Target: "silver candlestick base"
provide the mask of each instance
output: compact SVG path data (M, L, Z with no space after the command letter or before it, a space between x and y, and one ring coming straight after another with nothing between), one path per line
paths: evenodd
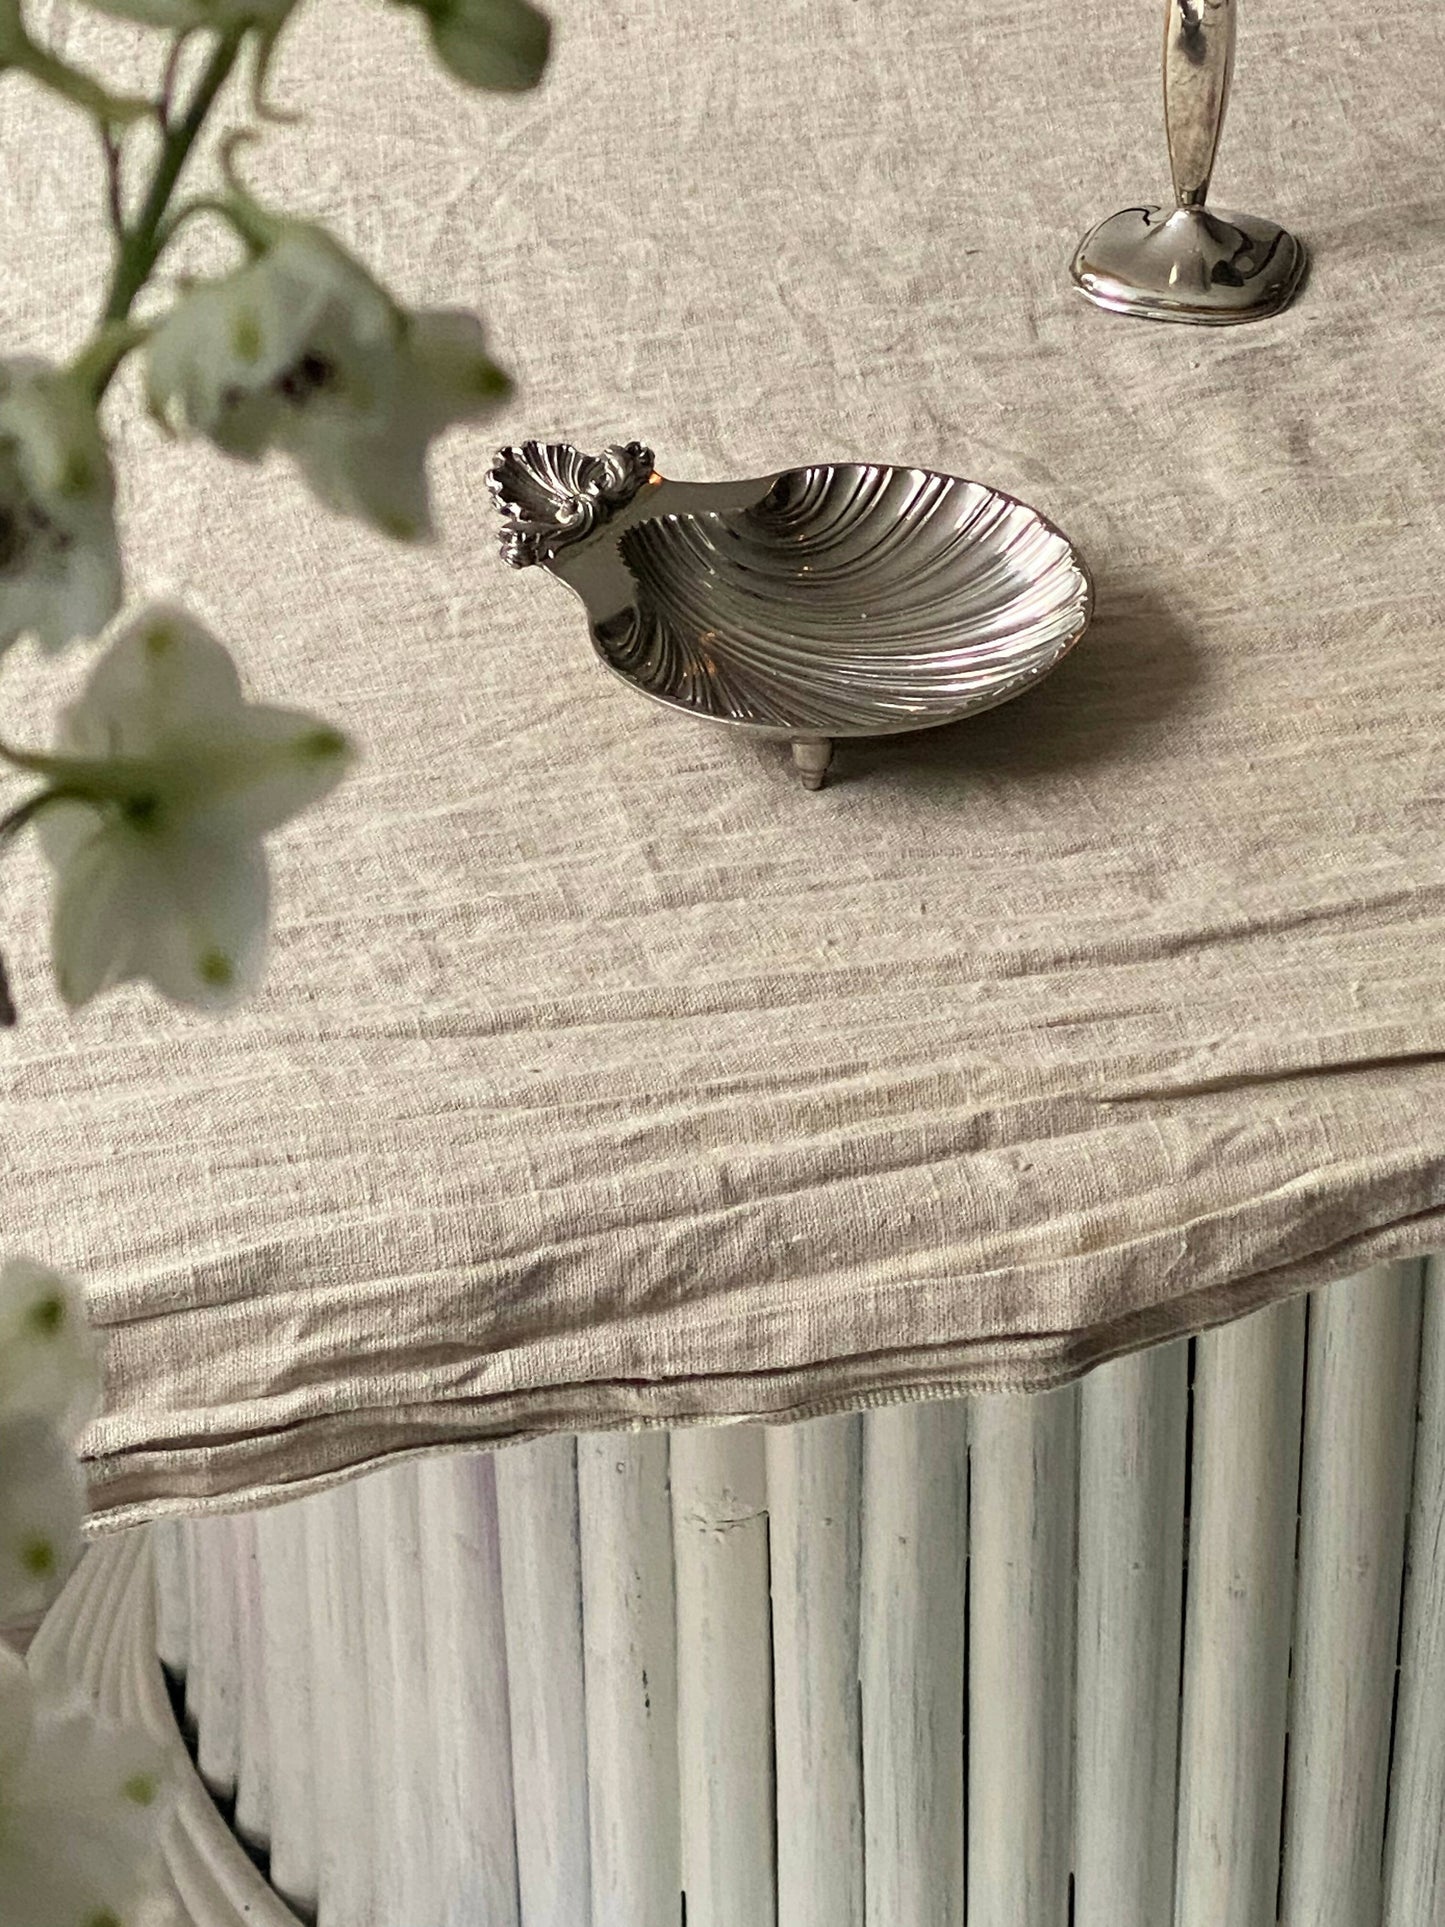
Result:
M1177 207L1136 206L1123 210L1096 226L1079 246L1070 268L1076 285L1089 300L1110 311L1199 325L1227 325L1265 318L1287 307L1299 285L1307 262L1303 245L1284 228L1264 218L1209 209L1205 202L1228 101L1236 30L1235 0L1168 0L1164 52L1165 118Z

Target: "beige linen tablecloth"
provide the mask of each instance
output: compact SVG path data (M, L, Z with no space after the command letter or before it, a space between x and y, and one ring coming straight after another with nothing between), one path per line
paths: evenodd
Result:
M1216 1322L1378 1258L1445 1244L1442 752L1445 218L1434 186L1445 35L1438 7L1247 0L1217 200L1290 222L1313 248L1314 277L1293 312L1260 327L1209 333L1105 318L1070 291L1067 258L1092 219L1164 188L1157 0L558 2L558 55L544 91L522 102L469 97L428 67L414 17L361 0L319 0L301 10L276 78L310 113L247 166L274 198L326 217L413 302L478 301L523 387L495 429L453 437L436 467L445 546L416 555L324 518L288 476L161 444L129 402L120 432L135 587L187 593L240 651L258 694L325 709L367 746L356 780L275 845L279 925L265 994L218 1025L129 990L66 1022L44 978L39 860L6 866L2 921L25 1020L1 1045L4 1241L83 1272L111 1337L109 1407L91 1442L102 1519L255 1500L403 1450L566 1429L815 1411L949 1389L1048 1386L1120 1350ZM937 465L1021 493L1070 531L1098 576L1097 626L1053 679L1018 704L939 735L847 751L824 794L800 791L784 756L638 700L592 660L579 609L556 583L500 565L483 473L493 444L527 435L650 440L666 474L720 480L823 457ZM78 336L102 256L87 130L1 85L0 326L6 351ZM85 664L44 672L22 651L0 677L6 730L22 735ZM80 13L55 16L76 54L101 39Z

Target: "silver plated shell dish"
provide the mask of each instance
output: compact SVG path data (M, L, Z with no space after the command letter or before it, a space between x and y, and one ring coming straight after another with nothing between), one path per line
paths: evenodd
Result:
M815 464L735 483L678 483L655 472L652 450L636 442L587 455L569 445L530 443L498 453L488 483L503 519L502 554L513 566L541 565L575 591L586 607L593 645L609 668L643 694L694 717L789 742L805 785L821 788L837 740L928 729L960 720L1021 695L1048 673L1083 634L1092 612L1092 585L1082 558L1063 534L1033 508L980 483L922 469L865 463Z

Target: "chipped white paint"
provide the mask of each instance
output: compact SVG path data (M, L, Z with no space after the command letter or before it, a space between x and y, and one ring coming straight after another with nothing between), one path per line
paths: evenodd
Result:
M235 1827L242 1840L262 1849L272 1836L272 1764L274 1753L270 1740L260 1569L255 1515L239 1515L223 1521L229 1533L230 1568L236 1584L236 1678L238 1706L236 1774Z
M589 1832L593 1902L592 1927L678 1927L681 1883L676 1634L667 1436L583 1437L577 1444L584 1617L584 1662L589 1785Z
M214 1794L230 1796L235 1790L240 1738L240 1694L238 1632L241 1592L234 1533L230 1519L205 1520L197 1527L191 1566L191 1590L194 1638L186 1684L186 1712L197 1733L199 1772Z
M189 1544L194 1530L179 1520L159 1521L151 1527L152 1551L156 1590L156 1638L158 1658L177 1678L185 1678L189 1662L191 1609Z
M961 1927L964 1918L963 1805L964 1607L966 1587L967 1507L967 1428L961 1402L894 1407L864 1415L860 1639L867 1919L904 1927Z
M677 1741L681 1774L682 1872L688 1927L771 1927L775 1917L774 1807L768 1528L764 1430L759 1426L678 1431L671 1440L671 1479L678 1652Z
M384 1690L389 1700L388 1741L394 1749L388 1780L394 1805L389 1850L379 1881L379 1914L388 1927L402 1921L428 1922L442 1918L443 1877L447 1860L437 1816L435 1722L431 1704L426 1597L433 1582L422 1527L419 1467L409 1463L386 1469L358 1490L358 1505L382 1549L370 1564L373 1585L384 1593Z
M587 1761L582 1648L582 1591L575 1442L562 1437L498 1453L496 1467L521 1913L525 1927L575 1927L590 1920L590 1864L587 1846Z
M846 1416L769 1429L766 1436L771 1569L777 1819L778 1916L787 1927L864 1927L862 1759L859 1678L859 1591L862 1418Z
M306 1538L310 1655L313 1677L313 1714L310 1731L311 1768L316 1788L319 1906L322 1919L355 1927L371 1927L378 1864L386 1848L372 1777L374 1696L356 1688L367 1677L362 1595L364 1579L356 1486L346 1484L305 1501L308 1510ZM438 1574L440 1584L455 1561L450 1556Z
M1258 1927L1273 1920L1278 1882L1300 1444L1305 1305L1295 1300L1196 1340L1190 1542L1185 1624L1176 1911L1179 1927Z
M1413 1456L1421 1319L1421 1266L1380 1267L1348 1285L1318 1292L1310 1309L1298 1582L1281 1920L1284 1927L1379 1927L1383 1903L1381 1870L1403 1558Z
M1445 1920L1445 1260L1432 1260L1425 1295L1418 1424L1406 1578L1397 1727L1392 1767L1385 1875L1385 1927L1418 1927Z
M265 1679L272 1796L270 1876L279 1893L302 1909L315 1908L319 1889L319 1838L312 1733L318 1682L314 1671L307 1542L314 1501L303 1501L258 1512L254 1520L260 1588L261 1638Z
M1075 1927L1166 1927L1172 1911L1180 1696L1180 1626L1189 1355L1187 1342L1180 1341L1105 1365L1080 1386L1080 1443L1075 1813Z
M970 1409L968 1772L968 1927L1066 1927L1069 1901L1078 1414L1078 1390L1072 1387L1035 1398L993 1397L974 1399Z
M423 1539L428 1549L428 1576L423 1599L430 1670L429 1696L436 1750L437 1839L445 1843L437 1927L519 1927L506 1648L501 1587L494 1459L487 1454L425 1460L418 1469ZM353 1927L349 1917L339 1916L327 1927Z

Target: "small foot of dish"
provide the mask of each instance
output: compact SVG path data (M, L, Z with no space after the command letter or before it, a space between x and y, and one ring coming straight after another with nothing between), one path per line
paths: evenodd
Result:
M1155 207L1128 208L1100 224L1082 241L1071 267L1076 285L1094 304L1114 312L1198 325L1228 325L1266 318L1287 307L1301 281L1306 251L1293 235L1270 220L1191 206L1167 212Z
M791 745L794 760L802 785L811 791L823 788L834 753L834 744L830 739L808 738L794 738Z

